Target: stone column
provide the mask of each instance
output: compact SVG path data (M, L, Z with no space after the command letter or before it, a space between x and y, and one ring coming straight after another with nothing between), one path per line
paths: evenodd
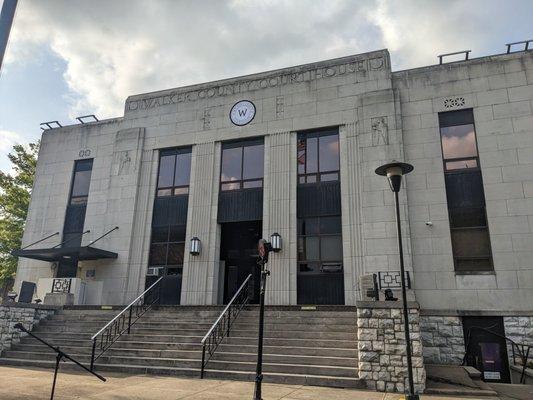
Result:
M340 127L339 137L340 143L341 191L342 221L343 256L344 271L345 305L354 305L358 298L358 281L359 277L362 273L362 260L363 248L361 236L361 202L360 198L361 188L361 170L359 166L360 158L356 133L356 123L350 123Z
M217 220L218 197L220 164L220 143L209 142L195 145L192 150L192 156L190 186L187 222L187 230L181 294L181 304L192 305L216 304L219 268L220 238L220 230ZM196 235L201 241L201 253L196 256L191 256L189 250L190 239Z
M405 335L403 317L403 311L401 302L384 302L358 301L357 308L359 378L365 380L368 387L373 390L403 393L408 386L408 379ZM418 303L408 302L411 344L412 348L412 361L415 392L422 393L425 388L426 373L424 366L419 324L420 320Z
M263 237L268 240L273 232L280 233L283 243L281 253L271 253L268 268L271 273L267 284L266 303L279 305L296 304L297 251L296 244L296 169L297 165L296 156L296 133L290 132L283 132L265 136L265 160L263 218Z

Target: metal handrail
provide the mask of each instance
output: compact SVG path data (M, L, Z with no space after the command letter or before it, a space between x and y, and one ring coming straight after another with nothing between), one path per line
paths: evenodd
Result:
M91 338L92 343L91 362L90 369L93 370L95 361L117 340L121 337L124 332L130 333L131 327L144 313L150 309L152 305L159 301L160 297L159 294L148 304L144 302L144 297L157 286L158 286L163 278L162 275L158 280L136 298L102 328L95 334ZM100 336L100 348L101 352L96 356L96 349L98 338ZM135 311L135 319L132 321L134 309ZM128 312L127 320L126 317L126 312Z
M497 333L485 328L477 326L472 326L467 333L467 339L465 347L465 355L463 359L463 365L465 365L466 361L469 351L471 339L471 330L480 330L491 334L495 336L503 339L511 343L511 348L513 353L512 357L513 363L515 366L516 364L515 346L522 363L522 372L520 378L520 383L525 385L525 372L527 368L527 364L529 357L530 350L532 346L525 344L518 344L513 340L503 335Z
M213 324L201 341L202 347L201 378L203 378L205 367L213 354L224 337L229 336L230 332L230 328L242 309L249 302L249 295L248 291L250 282L253 274L249 274L217 319ZM206 345L210 357L206 360Z

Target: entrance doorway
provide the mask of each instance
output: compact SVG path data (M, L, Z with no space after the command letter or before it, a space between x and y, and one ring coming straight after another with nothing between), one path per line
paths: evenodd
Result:
M262 227L262 221L247 221L245 222L234 222L222 224L220 258L224 263L224 293L223 300L224 304L228 303L249 274L252 274L252 278L253 296L250 300L251 303L258 303L259 298L260 272L257 262L258 258L257 246L258 242L261 237Z
M504 327L502 317L463 317L463 326L466 350L466 361L467 365L475 367L482 372L483 380L491 382L510 383L510 375Z

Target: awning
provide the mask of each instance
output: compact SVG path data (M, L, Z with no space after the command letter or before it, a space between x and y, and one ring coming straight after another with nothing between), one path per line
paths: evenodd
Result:
M83 246L79 247L70 247L50 248L25 250L25 249L14 250L11 254L14 256L27 258L50 262L66 261L67 260L76 259L79 261L105 259L114 259L118 257L118 254L110 251L88 246Z

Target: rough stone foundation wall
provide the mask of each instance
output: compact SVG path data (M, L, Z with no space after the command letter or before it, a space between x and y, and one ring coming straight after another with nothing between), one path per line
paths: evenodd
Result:
M461 318L457 316L420 316L420 329L423 348L423 352L424 362L430 364L459 365L462 363L465 352L465 348L464 337Z
M48 318L54 314L57 308L28 304L12 303L14 304L4 303L0 305L0 355L4 350L9 350L11 346L19 342L22 337L27 335L14 327L17 323L21 322L26 329L31 330L43 319Z
M522 343L530 345L533 345L533 316L509 316L504 318L504 327L506 336L514 341L519 344Z
M406 346L403 316L403 311L399 302L392 304L388 302L357 302L358 326L358 342L359 378L365 380L369 389L381 391L404 393L408 384ZM419 324L420 319L419 314L418 303L409 303L409 323L411 337L413 373L416 393L421 393L425 388L426 374L423 361Z

